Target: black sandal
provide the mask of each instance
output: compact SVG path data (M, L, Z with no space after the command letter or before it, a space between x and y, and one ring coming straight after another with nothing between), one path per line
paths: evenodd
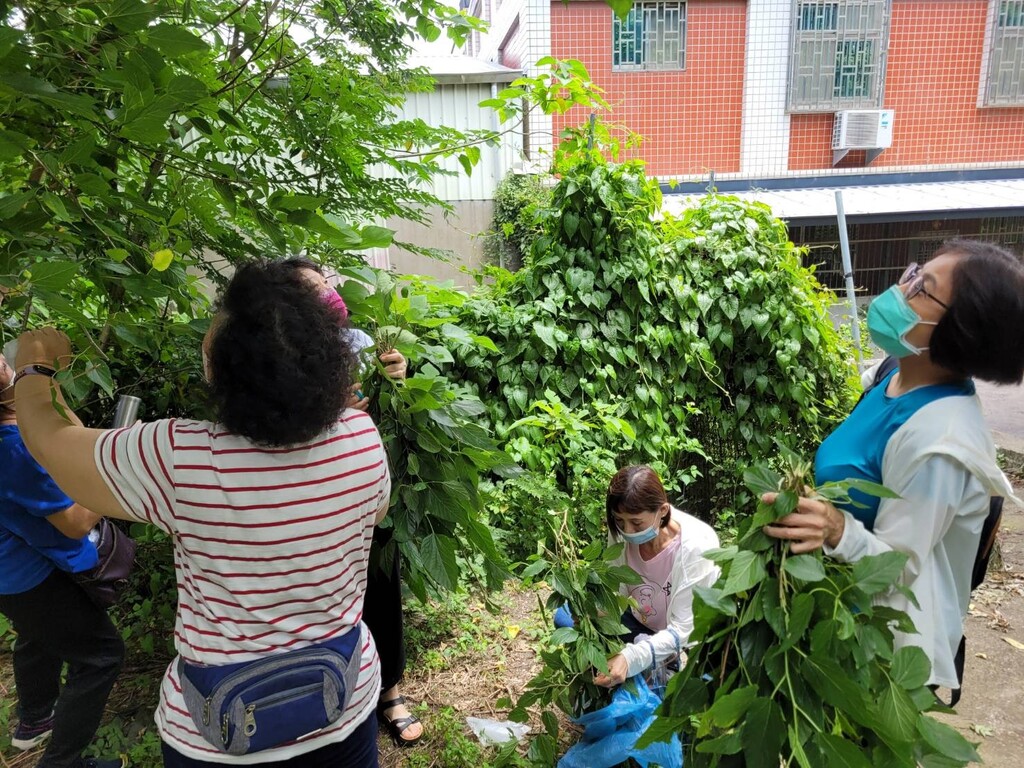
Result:
M379 702L376 711L379 722L384 725L396 745L402 747L410 746L418 742L422 738L423 733L412 739L406 739L401 736L410 726L421 721L414 715L393 719L388 718L384 713L392 708L405 703L404 696L398 696L393 699Z

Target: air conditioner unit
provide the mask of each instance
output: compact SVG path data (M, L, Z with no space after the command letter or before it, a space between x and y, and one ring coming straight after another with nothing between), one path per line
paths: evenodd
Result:
M834 157L833 164L838 163L850 150L859 149L868 150L866 162L870 163L884 149L892 146L894 115L894 110L843 110L835 113L832 142Z

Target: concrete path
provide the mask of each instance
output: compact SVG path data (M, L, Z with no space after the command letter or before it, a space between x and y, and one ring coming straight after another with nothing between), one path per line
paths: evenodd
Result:
M1006 386L995 385L984 382L976 382L977 390L982 403L984 413L997 446L1008 453L1024 458L1024 385Z

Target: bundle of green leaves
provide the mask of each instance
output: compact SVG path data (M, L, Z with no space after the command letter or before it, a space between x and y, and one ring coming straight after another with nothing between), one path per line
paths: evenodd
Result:
M791 555L787 546L762 534L761 527L794 510L810 466L791 458L784 477L761 465L746 473L745 480L753 494L781 490L773 506L759 502L737 545L708 553L722 568L722 576L713 588L698 588L694 603L695 627L690 639L695 644L685 668L670 681L658 718L642 739L647 743L680 732L687 744L687 765L757 768L844 766L851 768L900 768L960 766L978 758L973 746L956 731L926 713L943 708L926 684L930 673L930 661L920 648L906 645L894 651L893 626L902 632L915 631L907 615L875 600L891 588L907 592L897 584L907 557L894 551L845 565L816 553ZM851 487L876 495L893 495L873 483L848 481L820 487L817 496L844 502Z
M387 271L361 267L340 270L349 279L340 290L359 328L373 335L376 345L364 354L363 391L370 399L371 412L387 450L392 480L391 507L381 527L393 529L393 536L381 553L384 568L400 553L405 564L403 580L422 601L427 599L428 587L452 591L475 573L490 587L499 589L509 574L485 519L479 488L483 476L515 477L520 471L479 420L485 408L474 395L450 382L440 371L452 361L449 345L495 350L490 339L468 333L452 322L451 313L467 299L460 291L413 278L401 284ZM407 378L397 381L386 376L378 355L395 347L411 365Z
M615 563L624 545L607 546L599 539L582 546L567 509L552 512L549 516L553 545L540 554L532 556L522 575L525 585L543 582L552 589L542 609L551 612L563 605L569 609L575 626L555 629L540 655L544 668L526 684L526 688L509 713L509 719L526 722L529 707L540 706L545 730L531 741L528 755L535 765L555 765L559 722L549 708L555 706L572 718L609 704L610 691L593 683L595 672L608 673L608 658L622 650L621 636L627 632L620 619L629 604L629 598L619 593L620 584L637 584L640 579L633 569ZM513 706L507 700L498 705Z
M661 229L673 268L672 283L681 321L690 323L694 339L685 350L688 393L699 412L686 423L689 434L700 441L710 461L695 460L701 473L690 497L705 499L717 507L746 504L740 480L743 468L772 456L779 441L800 452L813 450L835 425L849 413L859 390L850 342L834 326L828 308L837 300L802 264L803 251L790 242L786 227L764 204L743 202L734 197L710 194L675 218L667 217ZM652 328L652 346L661 342L662 359L671 358L664 329Z

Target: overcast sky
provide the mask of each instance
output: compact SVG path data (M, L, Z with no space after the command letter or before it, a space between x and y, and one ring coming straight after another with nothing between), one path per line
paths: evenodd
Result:
M413 46L414 54L433 56L439 56L462 55L460 50L455 48L454 44L446 35L442 35L436 42L429 43L421 39L415 41ZM457 8L459 4L458 0L443 0L448 5Z

